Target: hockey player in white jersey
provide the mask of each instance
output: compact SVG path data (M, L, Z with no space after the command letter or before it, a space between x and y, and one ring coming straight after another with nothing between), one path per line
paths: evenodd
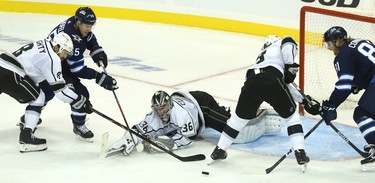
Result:
M219 105L211 95L202 91L193 91L179 90L170 95L164 91L156 91L152 97L151 104L152 111L146 115L144 119L140 122L132 127L133 130L147 137L165 148L169 150L183 149L189 147L198 136L201 135L206 127L214 129L219 132L222 132L227 122L231 115L229 108ZM246 124L235 141L237 143L244 143L253 141L266 134L276 133L280 131L283 124L281 118L272 110L267 110L263 109L258 111L257 117ZM122 153L126 155L130 154L134 148L134 144L128 132L126 132L122 138L111 145L106 151L106 156ZM144 142L144 150L151 153L158 152L164 152L152 146Z
M226 151L231 145L238 135L241 129L243 129L250 120L255 118L259 107L264 102L269 103L280 116L284 119L287 126L287 130L295 155L298 164L303 165L308 163L309 159L304 150L304 136L302 126L300 122L300 117L296 108L296 101L307 103L303 101L301 96L297 97L293 96L287 86L294 81L299 65L293 61L298 51L296 42L290 37L279 38L278 36L271 35L267 37L255 64L251 65L246 74L246 80L242 88L235 111L232 115L227 124L214 151L212 152L211 157L214 160L221 160L226 159L227 155ZM315 101L315 106L306 105L305 108L308 112L316 115L319 114L320 104ZM292 89L294 87L288 87Z
M67 55L73 51L73 44L71 39L66 33L60 33L51 40L46 39L37 41L26 45L17 50L12 53L0 53L0 93L5 93L15 99L20 103L28 103L25 112L25 123L22 127L19 138L19 142L21 145L20 152L42 151L47 149L46 139L39 138L34 135L34 130L37 124L43 107L45 103L45 95L35 83L47 80L58 98L62 101L69 104L76 109L83 112L92 113L91 104L84 96L78 95L72 90L67 87L63 78L61 70L61 61L66 59Z

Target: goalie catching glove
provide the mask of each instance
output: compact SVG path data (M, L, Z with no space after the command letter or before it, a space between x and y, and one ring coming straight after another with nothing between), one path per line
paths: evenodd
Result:
M177 145L176 147L173 139L166 136L161 136L163 137L157 137L156 139L152 138L149 138L149 140L150 140L157 144L163 148L168 150L171 151L175 149L177 149ZM159 153L164 152L164 151L156 147L149 143L145 142L144 145L144 151L145 151L152 154L155 153Z

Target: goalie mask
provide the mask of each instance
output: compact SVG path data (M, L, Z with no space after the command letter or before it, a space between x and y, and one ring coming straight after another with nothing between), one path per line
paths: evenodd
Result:
M264 44L262 48L262 50L266 49L268 47L272 44L280 40L281 40L281 38L275 35L268 35L265 39Z
M170 117L171 110L173 106L173 102L171 97L164 91L156 91L152 97L151 102L151 107L156 114L160 117L163 122L163 124L168 124Z

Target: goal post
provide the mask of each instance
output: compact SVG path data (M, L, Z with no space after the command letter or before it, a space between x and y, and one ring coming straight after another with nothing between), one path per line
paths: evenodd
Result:
M324 48L323 43L323 35L326 30L333 26L341 26L348 32L348 36L354 38L367 39L375 43L375 12L371 11L345 8L339 9L326 9L307 6L301 7L300 16L300 40L299 61L300 65L299 80L299 88L307 94L311 96L320 102L329 98L335 86L336 81L338 80L333 64L335 56L332 52ZM345 102L339 108L353 108L356 106L362 92L356 95L351 94ZM303 108L300 108L300 111L303 115Z

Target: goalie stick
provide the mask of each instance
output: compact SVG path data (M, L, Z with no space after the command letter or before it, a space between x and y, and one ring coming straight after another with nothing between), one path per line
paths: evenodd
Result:
M185 162L196 161L205 160L205 158L206 158L204 154L198 154L184 157L177 155L171 151L167 149L166 149L153 141L144 136L125 126L115 120L104 114L100 112L93 108L92 107L93 112L104 118L118 126L124 129L129 131L132 134L140 138L150 144L161 150L170 155L181 161Z
M285 154L273 165L265 170L266 172L266 174L268 174L274 170L272 169L274 169L291 153L292 153L293 150L292 149L288 149L290 150ZM317 127L325 120L321 119L314 127L310 129L308 133L305 134L304 139L306 139L316 128L317 130Z
M128 124L122 109L116 94L114 90L112 90L113 96L114 94L115 99L120 111L125 123L126 126L129 130L130 128ZM102 61L99 61L100 65L102 68L104 73L108 75L108 74ZM130 135L133 141L134 145L135 146L136 146L134 138L132 134L130 132Z

